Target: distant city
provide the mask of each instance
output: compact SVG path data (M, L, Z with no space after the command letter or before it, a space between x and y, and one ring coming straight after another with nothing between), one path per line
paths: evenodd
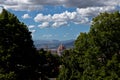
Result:
M34 44L37 49L38 50L43 49L47 51L50 51L52 55L53 54L56 54L60 56L63 54L64 50L68 50L74 48L74 41L76 40L68 40L64 41L54 40L34 40Z
M57 40L34 40L34 44L37 49L45 48L44 49L46 48L51 49L57 49L58 48L60 44L62 44L68 49L69 48L73 48L74 46L74 41L76 41L72 39L70 40L61 41Z

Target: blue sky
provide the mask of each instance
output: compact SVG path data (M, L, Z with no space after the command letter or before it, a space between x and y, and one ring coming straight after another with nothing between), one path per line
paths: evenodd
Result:
M76 39L80 32L88 32L90 28L91 20L91 19L99 14L99 13L104 12L112 12L118 10L120 10L120 0L19 0L0 0L0 6L3 7L12 13L13 13L18 17L20 21L25 23L30 31L32 32L32 36L33 40L40 40L38 39L45 40L63 40Z

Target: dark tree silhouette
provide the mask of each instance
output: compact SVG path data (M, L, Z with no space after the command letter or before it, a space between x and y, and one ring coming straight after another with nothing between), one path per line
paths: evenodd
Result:
M0 80L35 80L36 76L37 77L35 72L37 64L37 55L36 50L33 44L33 42L31 38L31 32L29 32L27 27L17 19L17 17L13 14L12 14L4 9L0 15Z
M59 67L61 63L60 57L57 55L53 54L52 55L50 51L46 51L43 49L41 49L38 51L39 55L39 67L38 71L40 74L40 79L43 80L49 80L49 78L54 78L58 77L59 71Z

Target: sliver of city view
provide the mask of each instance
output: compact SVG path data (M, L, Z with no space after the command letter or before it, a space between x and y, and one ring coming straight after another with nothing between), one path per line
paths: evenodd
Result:
M120 32L120 0L98 0L100 1L94 0L72 0L74 1L66 0L33 0L35 1L29 0L1 0L0 3L0 80L120 80L120 36L119 38Z

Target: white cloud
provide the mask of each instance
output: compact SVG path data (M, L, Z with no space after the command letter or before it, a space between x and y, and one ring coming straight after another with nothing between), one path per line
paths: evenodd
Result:
M67 11L60 14L55 14L52 16L52 20L61 22L65 21L69 19L68 12Z
M102 7L94 7L80 8L76 8L76 11L72 12L65 11L65 12L57 14L49 15L51 14L47 15L44 15L40 13L41 14L39 14L34 18L35 22L39 22L39 23L43 22L47 22L46 21L50 23L49 26L52 27L58 27L66 25L69 25L69 23L79 24L83 24L90 23L90 22L89 18L92 17L94 17L98 15L99 13L104 12L111 12L117 9L116 8L115 6L104 6ZM40 26L43 25L42 23ZM42 28L44 28L43 26Z
M30 32L34 33L36 30L30 30Z
M35 22L40 22L51 21L51 15L46 15L46 16L40 13L41 14L36 14L38 15L34 18Z
M36 30L29 30L31 33L32 39L34 36L34 32L35 34Z
M28 15L30 14L25 14L21 17L24 19L32 18Z
M49 27L49 22L44 22L41 24L37 26L40 27L42 30L42 28L46 28Z
M51 14L47 15L44 15L40 13L39 15L38 13L34 19L35 22L37 22L41 23L42 21L42 24L38 25L40 28L43 28L51 26L52 27L58 27L67 25L69 22L76 23L82 23L86 22L89 20L85 21L86 19L87 18L83 19L77 12L70 12L66 11L64 12L59 14L49 15ZM83 21L84 19L84 22Z
M6 9L10 9L23 11L27 10L28 11L34 10L38 10L43 8L43 6L39 4L35 4L31 3L31 0L3 0L5 1L2 0L0 4L2 6Z
M62 5L68 7L72 7L83 8L92 7L96 7L111 6L120 6L120 0L71 0L73 1L69 0L0 0L0 5L3 6L5 6L3 7L7 9L22 10L36 10L44 8L42 7L46 5L51 5L55 6L58 5L56 6Z
M20 12L20 10L24 11L25 10L29 11L33 10L37 10L44 9L42 8L46 5L57 6L62 5L60 6L71 7L75 7L77 8L76 11L72 12L65 11L65 12L57 14L49 15L51 14L47 15L43 15L42 13L36 15L36 17L34 19L35 22L43 23L39 25L40 28L51 27L49 26L54 27L58 27L71 23L77 24L81 24L90 22L89 19L89 17L93 17L97 15L102 12L106 12L105 11L109 12L113 11L117 9L116 7L120 7L120 0L71 0L73 1L69 0L0 0L0 5L7 9L19 10ZM31 17L27 14L26 14L22 16L24 19L29 18Z
M104 11L109 12L114 11L116 8L113 6L105 6L103 7L95 7L81 8L77 8L77 13L81 15L82 16L95 16L102 12L106 12Z
M54 22L52 25L52 27L56 27L54 28L67 25L67 22Z
M55 14L51 15L50 14L48 15L44 15L40 13L39 15L38 13L34 19L35 22L40 22L38 23L44 22L38 26L40 27L43 28L50 26L48 27L57 27L66 26L70 23L80 24L84 23L88 23L89 21L90 20L86 17L85 16L81 16L81 15L78 11L78 9L75 10L77 11L71 12L66 11L64 12L59 14ZM45 23L46 22L48 23Z
M35 27L35 25L29 25L28 28L30 29Z

